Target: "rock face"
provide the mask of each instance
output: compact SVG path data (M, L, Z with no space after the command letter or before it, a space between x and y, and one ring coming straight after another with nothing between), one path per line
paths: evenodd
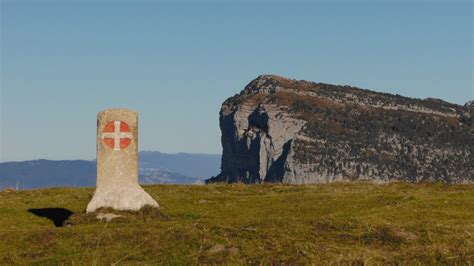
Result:
M247 85L244 90L224 102L220 112L223 153L220 174L206 182L236 182L251 183L278 182L298 184L309 183L327 183L336 181L369 180L380 182L403 180L411 182L436 181L451 183L474 183L474 143L472 114L469 107L448 103L438 99L414 99L351 87L292 80L272 75L262 75Z

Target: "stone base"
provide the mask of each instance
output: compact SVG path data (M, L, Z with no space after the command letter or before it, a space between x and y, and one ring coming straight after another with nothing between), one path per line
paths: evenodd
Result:
M126 210L137 211L146 205L154 207L159 208L159 204L146 192L138 185L133 185L128 187L122 188L112 188L110 187L106 189L97 189L94 194L93 198L90 202L87 207L86 212L89 213L93 212L100 208L111 208L117 210Z

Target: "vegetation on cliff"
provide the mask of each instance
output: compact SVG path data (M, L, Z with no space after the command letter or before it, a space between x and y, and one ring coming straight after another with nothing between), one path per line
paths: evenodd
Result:
M352 87L294 80L272 75L263 75L248 84L240 93L226 100L221 109L221 123L223 154L221 174L209 181L257 183L268 182L301 183L325 183L344 180L371 180L379 182L402 180L411 182L436 181L451 183L474 183L474 138L472 132L474 125L470 108L436 99L416 99Z

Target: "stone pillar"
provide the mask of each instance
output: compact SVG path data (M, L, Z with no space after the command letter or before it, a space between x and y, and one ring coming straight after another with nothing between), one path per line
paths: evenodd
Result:
M119 210L138 210L147 205L159 208L158 203L138 185L138 113L127 109L108 109L98 113L97 130L97 179L96 190L92 199L87 207L87 213L93 212L99 208L103 207L107 207Z

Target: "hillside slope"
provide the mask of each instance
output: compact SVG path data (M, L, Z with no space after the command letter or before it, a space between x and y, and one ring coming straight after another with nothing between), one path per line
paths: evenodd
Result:
M367 180L382 182L401 180L412 182L439 181L450 183L474 183L474 147L472 105L461 106L436 99L421 100L345 86L294 80L272 75L262 75L247 85L239 94L229 98L223 103L220 113L220 126L222 133L223 154L220 174L207 182L236 182L253 183L272 182L295 183L327 183L336 181Z
M166 185L146 186L145 190L161 204L161 213L149 211L131 214L108 223L86 216L83 212L92 195L93 189L49 189L25 191L0 191L0 264L68 264L85 265L136 264L140 262L148 264L262 264L329 264L385 264L389 263L410 264L468 264L474 262L474 190L473 185L455 185L392 183L387 185L376 185L364 183L337 183L339 184L294 186L290 185L226 185L184 186ZM68 218L76 223L70 227L55 227L54 221L59 225Z

